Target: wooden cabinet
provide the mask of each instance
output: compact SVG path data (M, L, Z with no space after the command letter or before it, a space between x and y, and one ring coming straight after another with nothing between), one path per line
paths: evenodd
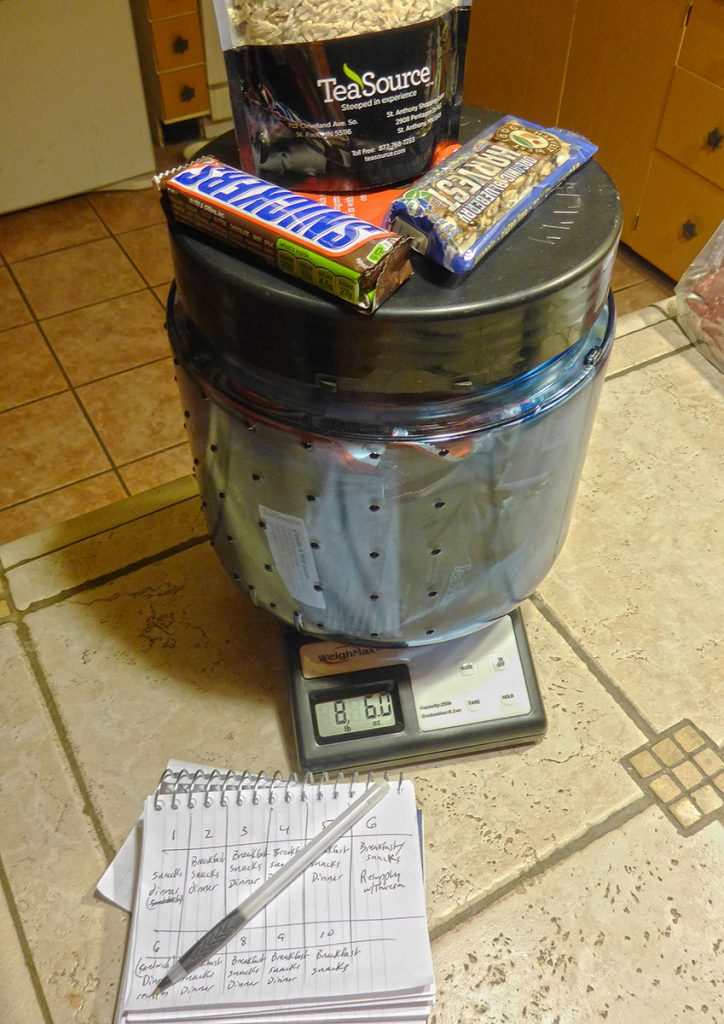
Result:
M151 127L157 142L164 142L164 126L209 114L209 97L206 74L204 42L197 0L131 0L145 94Z
M719 0L695 0L689 11L688 22L669 89L642 200L631 236L631 247L675 279L679 278L724 218L724 4Z
M724 68L724 0L575 0L521 0L503 13L484 4L474 4L465 81L465 101L524 116L545 125L558 124L585 134L599 146L597 157L620 191L623 209L623 241L669 275L677 279L724 216L724 137Z

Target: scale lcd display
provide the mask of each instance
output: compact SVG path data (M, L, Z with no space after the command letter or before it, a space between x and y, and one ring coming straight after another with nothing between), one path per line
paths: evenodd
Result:
M338 696L333 699L317 702L314 707L316 718L317 731L321 740L371 732L381 733L398 729L400 725L397 716L392 694L389 689L382 689L352 696Z

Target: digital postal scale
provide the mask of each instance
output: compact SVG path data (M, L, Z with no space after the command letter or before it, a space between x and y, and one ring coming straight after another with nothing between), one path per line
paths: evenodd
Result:
M521 614L517 609L475 634L434 645L402 648L378 648L355 642L320 641L292 631L285 633L294 728L300 766L303 771L316 772L350 768L369 769L395 767L422 761L471 754L481 750L529 744L544 736L546 719Z

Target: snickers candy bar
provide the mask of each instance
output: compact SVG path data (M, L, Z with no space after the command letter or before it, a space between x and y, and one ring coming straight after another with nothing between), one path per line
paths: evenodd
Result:
M200 158L178 169L160 174L155 178L167 217L220 240L233 248L255 255L280 270L353 305L363 312L371 313L412 274L408 241L394 233L228 166L213 158Z

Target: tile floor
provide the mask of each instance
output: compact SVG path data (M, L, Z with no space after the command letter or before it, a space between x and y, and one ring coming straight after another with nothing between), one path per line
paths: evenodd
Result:
M0 217L0 446L3 468L0 484L0 542L10 540L185 475L191 468L164 327L164 303L173 273L162 214L154 188L142 190L97 192ZM627 250L621 249L613 280L619 314L646 306L672 293L673 283Z
M431 1024L721 1024L724 1019L724 705L721 701L724 539L721 520L724 379L686 340L663 303L621 316L568 537L552 571L522 608L548 719L548 734L535 746L409 769L424 816L427 907L438 993ZM0 665L5 693L5 737L0 747L0 959L4 984L0 1003L2 1024L110 1024L122 965L129 918L93 895L96 882L134 824L141 805L169 758L286 773L296 766L280 631L226 576L207 540L194 481L188 476L40 533L0 545Z

